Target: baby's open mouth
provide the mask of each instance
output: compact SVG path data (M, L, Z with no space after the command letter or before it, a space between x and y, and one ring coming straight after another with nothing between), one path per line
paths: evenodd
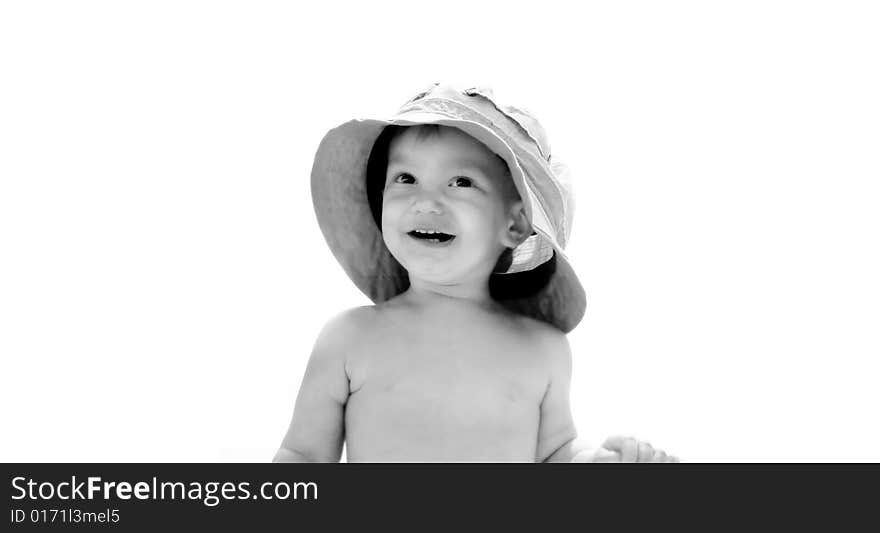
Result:
M406 233L410 236L417 239L432 243L445 243L450 241L455 238L455 235L445 233L433 230L416 229Z

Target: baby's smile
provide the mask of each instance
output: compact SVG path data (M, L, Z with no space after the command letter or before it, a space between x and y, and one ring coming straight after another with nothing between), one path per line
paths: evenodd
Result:
M450 244L455 239L455 235L432 229L418 228L407 232L410 237L424 244L436 246L445 246Z

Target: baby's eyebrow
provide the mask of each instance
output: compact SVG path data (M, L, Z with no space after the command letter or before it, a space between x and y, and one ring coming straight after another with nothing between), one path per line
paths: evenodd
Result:
M453 158L448 163L450 167L453 167L468 170L475 170L481 173L486 174L488 171L484 162L466 157ZM388 163L389 166L393 164L406 166L414 164L407 154L397 154L389 156Z
M417 160L410 151L401 149L391 149L388 154L388 163L411 164L417 161Z
M486 171L486 166L485 162L480 161L464 157L466 158L457 158L451 162L455 165L455 166L472 169L478 170L485 173Z

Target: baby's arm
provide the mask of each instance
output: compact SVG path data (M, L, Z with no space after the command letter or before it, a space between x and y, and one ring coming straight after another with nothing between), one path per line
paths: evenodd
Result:
M548 384L540 408L540 421L536 457L537 462L569 462L576 452L573 448L577 434L571 413L569 396L572 364L570 347L564 333L548 330L542 332L539 342L539 352L545 359L549 373Z
M542 462L677 462L678 458L655 449L648 443L632 438L617 436L608 438L600 448L592 448L577 439L577 433L571 416L569 395L571 376L571 352L566 338L562 333L549 335L545 340L542 352L547 356L550 370L550 380L541 405L539 434L536 460Z
M349 392L349 381L345 366L346 356L346 344L351 338L352 320L350 311L331 320L320 333L313 349L297 398L292 421L280 448L272 462L335 462L340 460L344 438L344 411Z

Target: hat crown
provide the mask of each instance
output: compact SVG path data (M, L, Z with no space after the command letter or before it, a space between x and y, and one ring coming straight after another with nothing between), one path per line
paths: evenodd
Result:
M420 91L401 107L400 112L404 112L420 107L412 104L420 100L426 99L439 98L456 101L485 112L492 108L524 133L535 147L544 160L550 161L550 146L549 139L545 130L534 115L525 109L511 105L501 104L495 96L493 90L487 86L476 86L462 90L450 84L434 83ZM480 97L485 101L481 102L474 101L474 97Z

